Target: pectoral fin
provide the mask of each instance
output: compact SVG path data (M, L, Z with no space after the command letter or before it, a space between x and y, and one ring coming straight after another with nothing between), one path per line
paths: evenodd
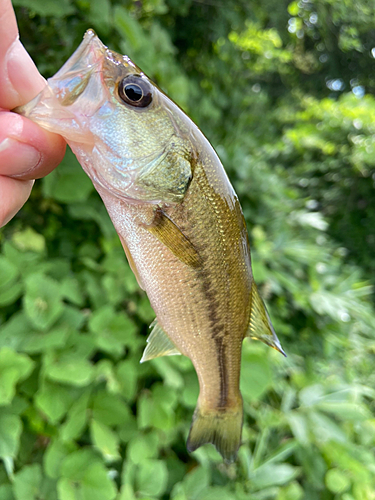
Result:
M142 356L141 363L161 356L180 355L181 353L176 347L155 319L153 323L149 326L153 328L147 340L147 345Z
M280 352L285 356L286 355L274 330L269 315L257 289L255 282L253 281L251 291L251 312L249 326L246 335L247 337L261 341Z
M153 221L150 225L144 225L143 227L155 236L161 242L170 249L175 256L184 263L191 267L199 267L201 264L201 259L196 249L189 239L185 236L178 226L164 213L162 209L158 208Z

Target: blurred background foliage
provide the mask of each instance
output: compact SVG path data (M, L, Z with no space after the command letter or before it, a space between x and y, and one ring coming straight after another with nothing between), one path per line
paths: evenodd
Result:
M375 314L373 301L375 226L375 6L368 0L155 0L14 0L22 40L46 78L52 75L73 52L88 27L93 27L108 47L127 54L196 121L218 152L241 199L251 239L254 271L288 358L254 342L245 341L241 384L245 407L243 442L236 465L225 466L212 446L205 446L189 456L184 445L198 393L197 379L189 360L182 357L162 358L142 365L138 364L154 314L130 270L116 234L100 200L70 151L56 171L35 185L30 201L0 235L0 500L132 500L137 499L212 500L375 500L375 443L374 390Z

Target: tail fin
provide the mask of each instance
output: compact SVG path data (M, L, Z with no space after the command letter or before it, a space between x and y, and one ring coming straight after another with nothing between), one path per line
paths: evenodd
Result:
M212 443L221 454L225 462L231 463L236 459L241 440L243 417L242 401L236 408L220 409L222 410L201 411L198 405L195 411L187 443L187 448L189 452L194 451L205 443Z

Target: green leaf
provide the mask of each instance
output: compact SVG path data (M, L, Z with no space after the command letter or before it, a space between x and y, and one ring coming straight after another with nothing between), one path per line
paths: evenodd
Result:
M168 471L165 462L157 460L146 459L139 464L136 474L136 487L141 495L145 495L160 496L165 492L168 478Z
M111 354L118 355L123 354L125 347L132 345L136 328L133 322L124 314L116 314L111 306L105 306L94 313L90 319L89 324L89 328L95 335L95 342L98 348Z
M61 476L57 486L60 500L113 500L117 492L113 482L109 478L105 467L94 454L86 450L82 450L73 453L64 459L61 469Z
M23 289L22 284L17 282L7 288L7 289L0 291L0 306L7 306L14 303L21 295Z
M4 485L0 485L0 498L3 500L15 500L12 491L12 486L3 484Z
M151 426L165 431L173 428L175 424L175 416L174 407L177 401L177 394L174 390L155 383L151 394L147 393L147 392L141 395L138 400L138 410L137 415L139 428L145 428Z
M109 0L90 0L90 10L89 17L94 26L97 26L99 30L101 30L107 33L110 26L111 20L111 4Z
M282 485L287 483L291 481L297 477L300 472L299 468L286 463L284 464L267 464L260 467L250 474L250 478L252 487L256 490L265 488L276 485Z
M139 362L132 360L126 360L121 362L117 365L115 370L118 382L119 382L121 394L127 401L131 401L135 398L137 390L138 370Z
M224 487L220 487L215 486L217 487L210 487L205 490L203 494L199 496L199 500L237 500L235 496L231 493L229 489Z
M81 168L75 156L68 147L63 161L59 166L59 168L50 173L48 176L43 179L43 191L46 197L50 197L60 202L66 203L86 201L88 197L93 190L94 189L91 181Z
M128 419L129 415L129 409L122 399L120 395L110 394L100 390L93 399L92 408L92 414L94 419L110 426L116 425L120 425Z
M13 489L16 500L40 500L40 490L42 478L42 473L40 464L32 464L34 465L25 466L16 474L14 478Z
M90 391L88 388L82 395L72 406L69 411L67 419L64 423L60 428L60 436L62 440L67 441L71 441L81 436L85 428L87 423L88 413L88 403L90 395Z
M51 423L56 423L64 416L72 405L72 404L79 394L77 390L44 380L35 396L35 404L38 409L42 411Z
M82 306L84 300L82 292L80 288L80 285L78 280L72 277L66 277L61 284L61 293L63 297L74 304L78 306Z
M89 361L78 356L73 356L69 353L66 353L60 356L51 356L46 364L45 372L45 376L53 381L76 386L87 386L92 380L94 376L94 367Z
M35 364L30 358L25 355L17 353L6 347L0 348L0 405L9 404L15 395L16 385L19 381L27 378L31 373Z
M64 459L68 456L71 451L71 447L62 442L58 440L53 440L49 445L44 455L44 471L50 478L55 479L59 478L61 465Z
M12 235L12 240L16 248L22 251L31 251L39 253L44 253L46 245L44 236L34 231L31 227L27 227L24 231L17 231Z
M349 489L351 482L349 478L347 473L344 472L339 469L335 468L336 469L329 469L326 474L325 478L325 482L329 490L334 493L342 493Z
M208 488L210 481L210 473L209 469L201 466L198 466L186 475L184 479L184 490L186 494L189 499L194 500L200 497L200 494L204 492Z
M22 290L22 285L17 280L19 273L17 266L8 259L0 255L0 306L5 306L9 305L13 303L18 299L21 294Z
M244 399L250 402L260 399L263 394L268 390L272 383L272 371L267 357L263 354L247 353L245 352L243 357L241 371L241 389Z
M24 309L32 325L41 330L45 330L51 327L59 318L62 315L64 308L61 298L61 290L59 284L50 278L39 274L32 274L27 277L26 282L26 293L24 297Z
M22 430L22 424L20 418L16 415L9 414L0 412L0 458L4 459L4 458L8 457L15 458L18 452L20 438Z
M13 315L5 324L0 327L0 347L8 347L14 350L20 350L23 343L27 337L30 331L30 324L26 316L22 311Z
M57 3L53 0L15 0L14 5L25 7L34 12L42 16L48 16L63 17L73 13L74 10L70 3L70 0L63 0Z
M127 449L127 457L135 464L141 464L144 460L157 457L158 447L158 435L154 432L144 435L136 435L129 441Z
M119 450L119 440L117 435L107 426L101 422L97 421L93 419L90 425L91 435L93 444L99 449L102 454L105 461L110 462L120 459Z
M12 285L17 278L19 273L17 267L10 261L6 258L0 255L0 292L5 291L3 290L8 289L10 285Z

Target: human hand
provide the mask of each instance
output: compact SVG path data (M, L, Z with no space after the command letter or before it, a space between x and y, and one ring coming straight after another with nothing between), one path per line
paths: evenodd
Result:
M26 103L38 94L46 84L29 55L19 41L17 23L10 0L0 0L0 227L4 225L14 216L27 200L35 179L45 176L60 163L64 155L66 144L62 137L44 130L28 119L9 111L15 107Z

